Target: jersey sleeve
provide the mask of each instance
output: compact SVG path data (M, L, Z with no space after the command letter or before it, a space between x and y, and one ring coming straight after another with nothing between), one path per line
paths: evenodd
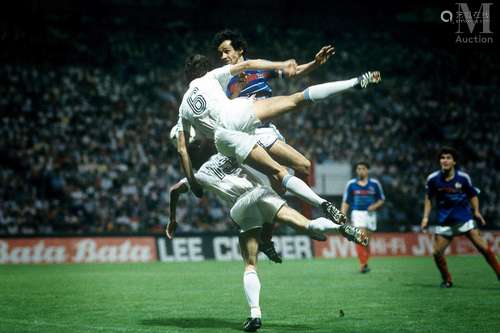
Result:
M478 191L477 190L472 184L472 182L470 176L466 174L464 174L463 189L466 194L468 198L472 198L478 195Z
M434 182L433 178L427 179L425 187L427 196L430 198L434 197L436 192L435 182Z
M374 182L376 186L375 185L376 196L376 200L385 200L385 197L381 183L377 180Z
M231 66L232 65L226 65L222 67L219 67L207 73L206 76L217 80L225 92L232 77L230 70Z
M184 184L187 186L189 191L191 190L189 183L186 177L182 178L179 182L179 183Z
M349 181L344 190L343 197L343 201L352 206L352 201L351 186L351 181L350 183Z
M199 184L204 188L209 191L220 181L220 178L218 178L214 171L213 166L209 160L202 165L195 174L195 177Z

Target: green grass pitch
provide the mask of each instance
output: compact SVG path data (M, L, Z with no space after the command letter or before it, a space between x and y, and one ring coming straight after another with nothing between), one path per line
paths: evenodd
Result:
M248 312L242 286L242 262L212 262L194 263L106 264L70 265L20 265L0 266L0 332L163 332L238 332ZM259 276L262 284L261 303L263 314L263 327L259 332L442 332L500 332L500 283L482 257L448 257L449 267L454 277L455 287L451 289L438 289L440 279L431 257L371 258L372 273L364 275L357 273L357 260L351 259L289 261L279 265L264 261L259 264ZM340 309L346 315L340 316Z

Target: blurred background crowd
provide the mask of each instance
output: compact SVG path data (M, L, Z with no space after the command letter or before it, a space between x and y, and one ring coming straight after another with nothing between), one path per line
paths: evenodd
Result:
M337 51L329 62L305 78L273 82L274 95L295 92L315 83L352 78L368 70L382 71L383 83L364 91L354 90L306 108L303 112L287 116L276 123L288 142L316 163L368 160L371 165L371 175L380 180L386 193L386 203L379 217L379 229L407 231L420 223L425 181L428 174L438 168L437 151L443 145L452 145L461 152L461 168L471 175L474 185L479 188L482 211L491 228L500 228L500 175L496 171L500 166L500 125L498 82L499 63L494 52L461 53L431 32L436 28L403 12L393 14L397 19L377 30L377 21L354 25L349 19L313 22L304 14L302 23L284 30L291 16L272 25L265 21L248 26L243 19L229 20L230 25L222 25L214 19L201 23L198 14L174 20L177 11L191 10L176 2L145 1L138 11L126 1L109 1L118 4L121 12L96 16L74 8L45 12L28 24L7 22L4 40L8 47L0 59L0 234L106 233L111 232L160 232L168 221L169 188L182 177L175 148L169 142L169 131L176 122L179 103L187 85L182 73L184 58L195 52L210 55L217 65L216 47L211 43L212 35L224 28L240 28L249 43L249 56L277 60L296 58L299 64L311 60L322 45L333 43ZM226 206L210 195L199 200L188 194L180 202L178 217L183 232L223 231L233 229ZM175 8L166 17L156 14L158 3ZM196 9L200 2L188 1ZM291 8L287 14L300 16ZM29 7L37 14L42 9Z

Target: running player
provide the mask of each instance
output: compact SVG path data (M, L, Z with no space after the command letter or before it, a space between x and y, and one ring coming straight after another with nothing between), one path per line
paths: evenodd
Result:
M310 173L311 164L309 160L292 147L285 143L284 138L275 126L270 122L265 122L255 130L255 134L258 136L260 145L265 148L272 157L281 164L294 169L296 175L306 182ZM268 98L272 96L272 89L268 81L275 78L284 79L284 73L280 70L247 70L238 75L231 77L226 88L226 95L230 98L243 97L264 98ZM236 30L225 29L216 34L213 42L220 55L220 59L226 64L234 65L242 62L246 60L247 43L240 32ZM308 73L326 62L334 52L334 47L329 45L323 47L316 55L314 60L305 64L298 65L296 73L294 77L298 77Z
M368 176L369 164L366 162L358 162L355 166L357 177L348 182L344 191L341 209L342 213L347 214L351 208L351 221L354 226L360 228L363 232L367 233L375 231L377 222L376 212L384 203L385 198L382 187L379 181ZM371 270L368 266L369 252L368 247L355 246L360 264L360 273L367 273Z
M453 286L451 275L448 270L444 255L445 251L455 236L464 234L484 257L496 274L498 280L500 280L500 266L495 254L489 245L481 236L474 218L482 225L487 224L480 212L478 196L478 191L473 187L470 176L457 167L458 153L454 148L444 147L439 151L439 161L441 169L430 174L427 179L423 216L421 227L424 231L428 226L432 206L431 199L435 198L438 211L438 225L436 225L433 249L434 260L442 276L441 288L449 288ZM471 213L472 205L473 216Z
M188 133L191 126L195 127L196 131L209 138L214 138L217 150L228 157L235 157L239 163L245 163L268 176L274 189L279 192L283 188L316 207L321 207L326 215L334 222L345 223L346 217L329 202L312 191L308 185L298 178L288 174L287 169L271 158L264 148L258 145L256 137L252 135L256 127L262 122L268 121L290 111L307 102L317 101L358 85L364 88L369 84L380 82L380 72L368 72L360 77L344 81L333 82L312 86L301 92L288 96L282 96L259 100L244 98L228 99L223 90L231 77L249 69L276 70L283 70L288 77L296 74L296 63L292 60L281 62L271 62L263 60L249 60L233 65L227 65L209 72L210 64L207 58L199 54L187 58L185 70L190 86L183 98L179 111L179 123L180 132ZM178 135L178 149L181 159L181 164L194 194L200 196L202 192L194 177L188 152L187 153L185 135Z
M266 186L255 176L254 171L246 166L239 166L235 159L229 158L220 154L216 154L200 167L195 176L198 182L208 191L214 192L220 199L232 205L230 212L231 217L241 230L239 240L242 254L245 264L243 283L246 296L250 309L250 317L244 322L244 331L254 331L261 327L260 290L260 281L256 271L257 257L263 224L267 224L276 222L287 224L318 239L326 240L323 233L337 231L350 240L367 245L369 239L359 229L346 224L340 225L321 217L314 220L309 220L295 210L287 206L284 200L277 195L272 189ZM169 239L173 237L177 226L176 215L176 208L179 194L189 191L189 184L185 178L171 188L170 195L170 221L166 229L166 234Z

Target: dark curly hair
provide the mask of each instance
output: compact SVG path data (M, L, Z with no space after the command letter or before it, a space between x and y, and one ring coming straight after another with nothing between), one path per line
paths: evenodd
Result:
M211 64L209 60L206 56L199 54L195 54L187 58L185 62L184 71L186 78L189 82L206 74L211 68Z
M246 51L247 49L247 43L240 31L233 29L225 29L215 34L213 41L214 47L217 49L222 42L226 40L230 40L232 45L235 50L239 50Z
M355 165L354 168L356 169L359 165L363 165L364 166L368 169L370 169L370 167L369 163L363 160L362 161L358 161Z
M441 159L442 155L446 154L450 154L453 158L454 161L458 163L459 155L457 150L452 147L448 146L445 146L441 148L438 154L438 161Z

